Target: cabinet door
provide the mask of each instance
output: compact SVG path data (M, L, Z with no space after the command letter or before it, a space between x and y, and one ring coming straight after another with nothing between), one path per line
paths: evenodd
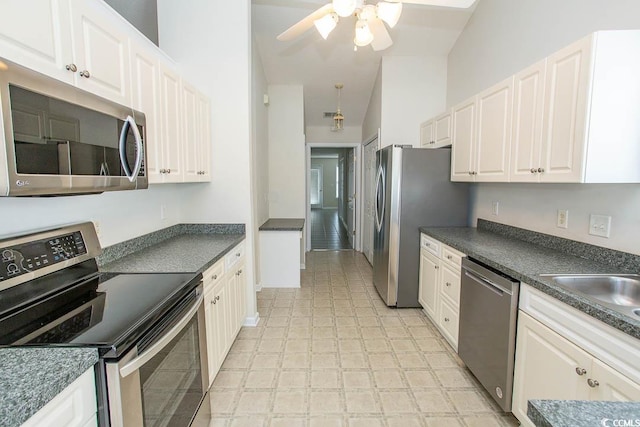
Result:
M441 276L440 280L441 284L440 288L443 296L449 299L449 303L455 308L459 308L460 296L460 284L461 282L460 273L453 270L443 263L441 266Z
M476 167L472 170L476 172L475 181L488 182L508 182L511 135L511 128L513 81L512 77L482 92L477 98L477 134L475 159Z
M235 330L237 322L236 317L236 292L235 294L237 279L237 269L232 269L228 276L225 287L225 301L223 307L224 307L225 325L225 332L226 342L225 354L232 345L235 334Z
M451 115L451 111L440 115L434 119L434 137L433 139L435 148L451 145L452 124Z
M160 173L163 160L163 151L161 142L160 121L160 109L159 64L157 58L149 54L145 48L136 44L132 44L131 49L132 83L133 81L132 100L133 108L144 113L146 120L146 135L145 144L147 161L146 166L147 175L150 183L162 182L163 177Z
M546 60L543 60L515 75L514 80L513 120L511 146L510 182L537 182L539 178L539 169L543 166L541 162L541 147L544 93L544 87Z
M238 273L236 288L238 297L237 301L237 305L238 325L236 333L240 330L245 321L246 313L247 291L246 292L247 282L246 275L244 271L244 263L242 263L239 268Z
M445 338L451 345L456 352L458 351L459 319L459 315L458 310L449 304L446 299L441 299L439 304L438 323L440 330Z
M199 94L198 99L198 114L199 120L198 124L199 156L199 169L201 172L199 181L203 182L207 182L211 181L211 147L212 143L211 136L211 108L209 98L203 94Z
M184 169L184 182L198 182L200 177L199 158L198 123L199 119L198 114L198 97L197 90L183 80L182 85L182 94L183 116L182 124Z
M73 57L68 12L68 4L66 0L22 0L20 1L3 1L0 16L0 50L2 57L68 83L74 83L74 73L66 69L67 65L73 65Z
M131 85L130 76L128 37L125 33L119 30L105 3L88 0L76 0L71 2L70 10L71 18L72 37L75 55L75 61L78 68L76 83L78 87L123 105L131 105L130 89Z
M161 63L160 68L160 78L161 110L160 114L161 120L161 137L163 149L163 163L160 170L164 169L163 178L164 182L182 182L182 152L181 148L182 140L181 122L182 118L181 113L182 106L181 99L180 78L178 74L167 66Z
M205 321L207 348L208 367L209 375L209 382L208 386L210 387L217 373L218 368L217 363L218 346L217 342L215 316L214 306L215 296L215 292L213 291L206 293L204 298L205 310Z
M583 181L584 157L586 146L586 131L588 92L591 79L592 45L592 36L589 36L555 53L547 58L543 133L542 142L542 167L544 171L540 176L542 182L579 182Z
M474 181L472 165L473 161L475 138L475 129L476 99L475 97L454 107L452 115L453 122L452 143L452 150L451 181Z
M526 415L527 409L527 401L531 399L579 400L589 400L589 388L585 384L592 360L590 355L523 312L519 310L514 378L513 413L523 425L534 426ZM579 375L576 369L584 369L588 371L584 374Z
M432 320L437 321L437 301L440 260L425 250L421 250L420 270L419 289L419 301L427 314Z
M421 124L420 129L420 143L421 147L425 147L430 148L433 143L434 143L433 136L434 129L433 128L434 123L432 119Z
M584 377L597 381L597 385L593 382L588 386L592 386L591 395L591 400L614 401L640 401L640 384L636 383L612 368L598 360L594 359L591 371Z
M211 319L211 327L207 329L211 330L211 339L212 347L209 352L209 369L210 381L213 381L223 362L229 346L229 338L227 332L228 323L227 320L227 310L225 306L228 305L227 298L228 295L224 280L216 286L208 303L211 314L209 318Z

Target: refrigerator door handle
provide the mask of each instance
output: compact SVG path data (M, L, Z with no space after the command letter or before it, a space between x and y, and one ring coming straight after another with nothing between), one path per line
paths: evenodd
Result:
M379 233L380 231L384 220L386 196L385 185L385 174L381 164L378 170L376 184L376 226ZM382 189L382 195L380 198L380 189ZM379 209L381 205L382 209Z

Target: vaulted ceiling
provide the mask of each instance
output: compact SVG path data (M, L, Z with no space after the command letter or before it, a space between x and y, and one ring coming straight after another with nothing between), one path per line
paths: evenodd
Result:
M325 41L313 27L294 41L284 42L276 40L276 36L330 0L252 0L252 26L255 43L263 64L265 75L269 84L300 84L304 86L305 108L305 121L307 126L331 126L331 120L323 117L324 112L336 111L337 103L337 92L333 85L343 83L341 107L345 118L345 126L361 126L364 118L382 55L405 56L447 56L475 8L459 9L405 4L398 24L389 32L394 42L393 46L383 51L375 52L368 45L355 51L353 42L355 17L343 18Z

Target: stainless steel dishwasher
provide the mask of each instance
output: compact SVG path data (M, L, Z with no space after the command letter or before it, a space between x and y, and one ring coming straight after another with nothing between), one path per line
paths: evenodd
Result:
M462 272L460 298L459 333L458 351L461 359L505 412L511 412L516 328L519 288L520 282L473 259L465 258L462 262Z

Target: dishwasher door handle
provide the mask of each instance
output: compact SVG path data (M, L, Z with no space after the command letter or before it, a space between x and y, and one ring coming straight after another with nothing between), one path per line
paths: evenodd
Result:
M501 286L483 276L471 271L464 269L464 274L471 279L485 287L500 296L506 293L506 294L511 295L511 292L509 292Z

